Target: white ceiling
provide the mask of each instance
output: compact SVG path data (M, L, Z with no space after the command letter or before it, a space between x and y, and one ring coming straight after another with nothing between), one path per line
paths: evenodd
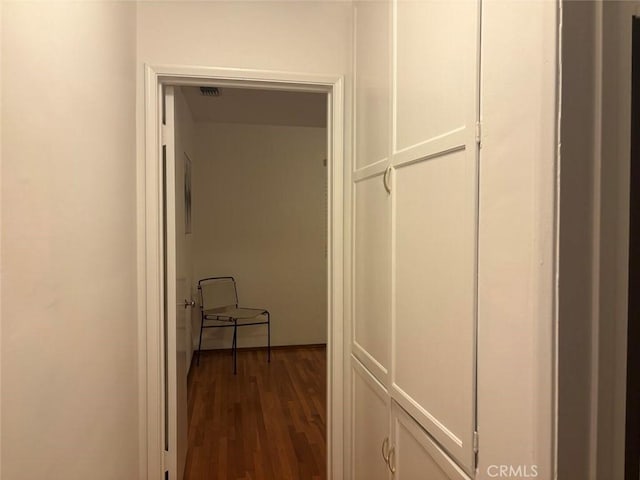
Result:
M195 122L259 124L322 127L327 126L327 94L319 93L293 92L266 90L228 88L220 88L221 95L217 97L208 97L201 94L199 87L182 87L184 94L193 116Z

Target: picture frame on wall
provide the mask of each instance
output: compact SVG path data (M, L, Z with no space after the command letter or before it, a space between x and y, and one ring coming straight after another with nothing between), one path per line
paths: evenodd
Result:
M185 151L184 184L184 193L185 215L185 234L192 234L192 198L191 189L192 161Z

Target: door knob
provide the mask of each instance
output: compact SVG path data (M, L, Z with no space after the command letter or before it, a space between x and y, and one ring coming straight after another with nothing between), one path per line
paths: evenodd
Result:
M195 301L193 300L190 301L186 299L184 301L184 308L186 309L188 307L195 307Z

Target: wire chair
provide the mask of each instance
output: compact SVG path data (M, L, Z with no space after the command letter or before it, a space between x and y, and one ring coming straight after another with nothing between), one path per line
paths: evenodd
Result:
M198 280L198 290L200 298L201 324L196 364L199 365L203 330L207 328L233 328L232 354L234 375L237 374L237 333L238 327L257 325L267 325L267 361L270 362L270 314L268 310L260 308L239 307L236 283L233 277L228 276L224 277L211 277ZM266 320L254 321L259 317L266 317Z

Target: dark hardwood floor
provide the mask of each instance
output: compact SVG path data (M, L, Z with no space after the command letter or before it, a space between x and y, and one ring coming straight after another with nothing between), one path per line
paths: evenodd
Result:
M238 375L233 376L230 351L203 351L199 366L192 364L189 376L189 443L184 480L300 480L313 479L324 480L326 475L326 347L272 348L271 364L266 363L266 350L241 350L238 354Z

